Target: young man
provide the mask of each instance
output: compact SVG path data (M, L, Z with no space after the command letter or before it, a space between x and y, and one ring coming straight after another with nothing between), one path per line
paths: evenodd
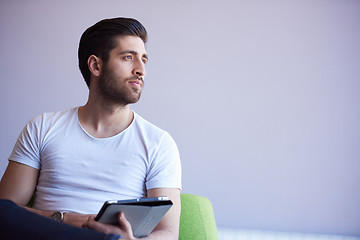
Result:
M138 101L144 85L145 65L148 59L145 47L147 36L146 30L137 20L126 18L105 19L86 30L82 35L79 46L79 67L89 88L89 97L86 105L61 112L43 114L31 120L22 131L9 158L9 163L0 184L0 198L9 200L24 207L35 193L34 208L26 208L31 212L69 224L78 227L87 227L107 234L111 233L120 235L125 239L135 239L124 214L119 216L119 227L102 224L92 219L107 199L129 199L147 197L167 196L173 201L174 205L151 234L145 239L178 239L180 211L181 169L179 153L175 143L169 134L146 121L130 109L129 105Z

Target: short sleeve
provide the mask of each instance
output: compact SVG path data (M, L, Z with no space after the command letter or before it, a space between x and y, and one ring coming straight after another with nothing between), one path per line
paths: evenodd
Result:
M146 189L161 188L182 188L181 181L181 165L179 152L176 144L172 137L166 132L162 136L158 146L153 154L151 163L149 171L147 176L146 183Z
M39 139L38 128L36 125L36 120L35 118L29 122L23 129L18 138L10 156L8 161L13 161L24 164L37 169L40 169L41 166L40 157ZM41 120L38 117L37 120Z

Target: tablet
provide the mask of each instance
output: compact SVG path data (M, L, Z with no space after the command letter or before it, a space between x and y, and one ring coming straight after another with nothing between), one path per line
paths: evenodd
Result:
M115 201L111 200L105 202L94 220L107 224L118 225L117 217L120 211L124 213L131 226L135 237L144 237L150 234L173 204L171 200L167 197L159 197L155 198L147 198Z

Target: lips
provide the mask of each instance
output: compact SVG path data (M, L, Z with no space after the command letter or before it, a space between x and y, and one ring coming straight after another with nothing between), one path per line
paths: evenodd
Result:
M141 88L143 84L143 81L141 79L137 79L135 80L130 80L129 83L130 84L133 86L138 87L136 88Z

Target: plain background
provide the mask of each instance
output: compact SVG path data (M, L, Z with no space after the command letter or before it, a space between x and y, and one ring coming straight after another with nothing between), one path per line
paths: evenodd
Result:
M135 111L153 123L170 132L178 144L183 163L183 192L206 196L212 201L218 227L352 235L360 235L360 12L360 0L253 1L173 1L169 0L41 1L1 0L0 5L0 110L1 114L0 137L0 176L5 169L8 157L19 133L30 118L43 112L62 110L85 104L88 91L77 67L77 50L79 38L84 30L101 19L122 16L137 18L144 24L150 34L147 46L149 57L145 89L141 101L132 107Z

